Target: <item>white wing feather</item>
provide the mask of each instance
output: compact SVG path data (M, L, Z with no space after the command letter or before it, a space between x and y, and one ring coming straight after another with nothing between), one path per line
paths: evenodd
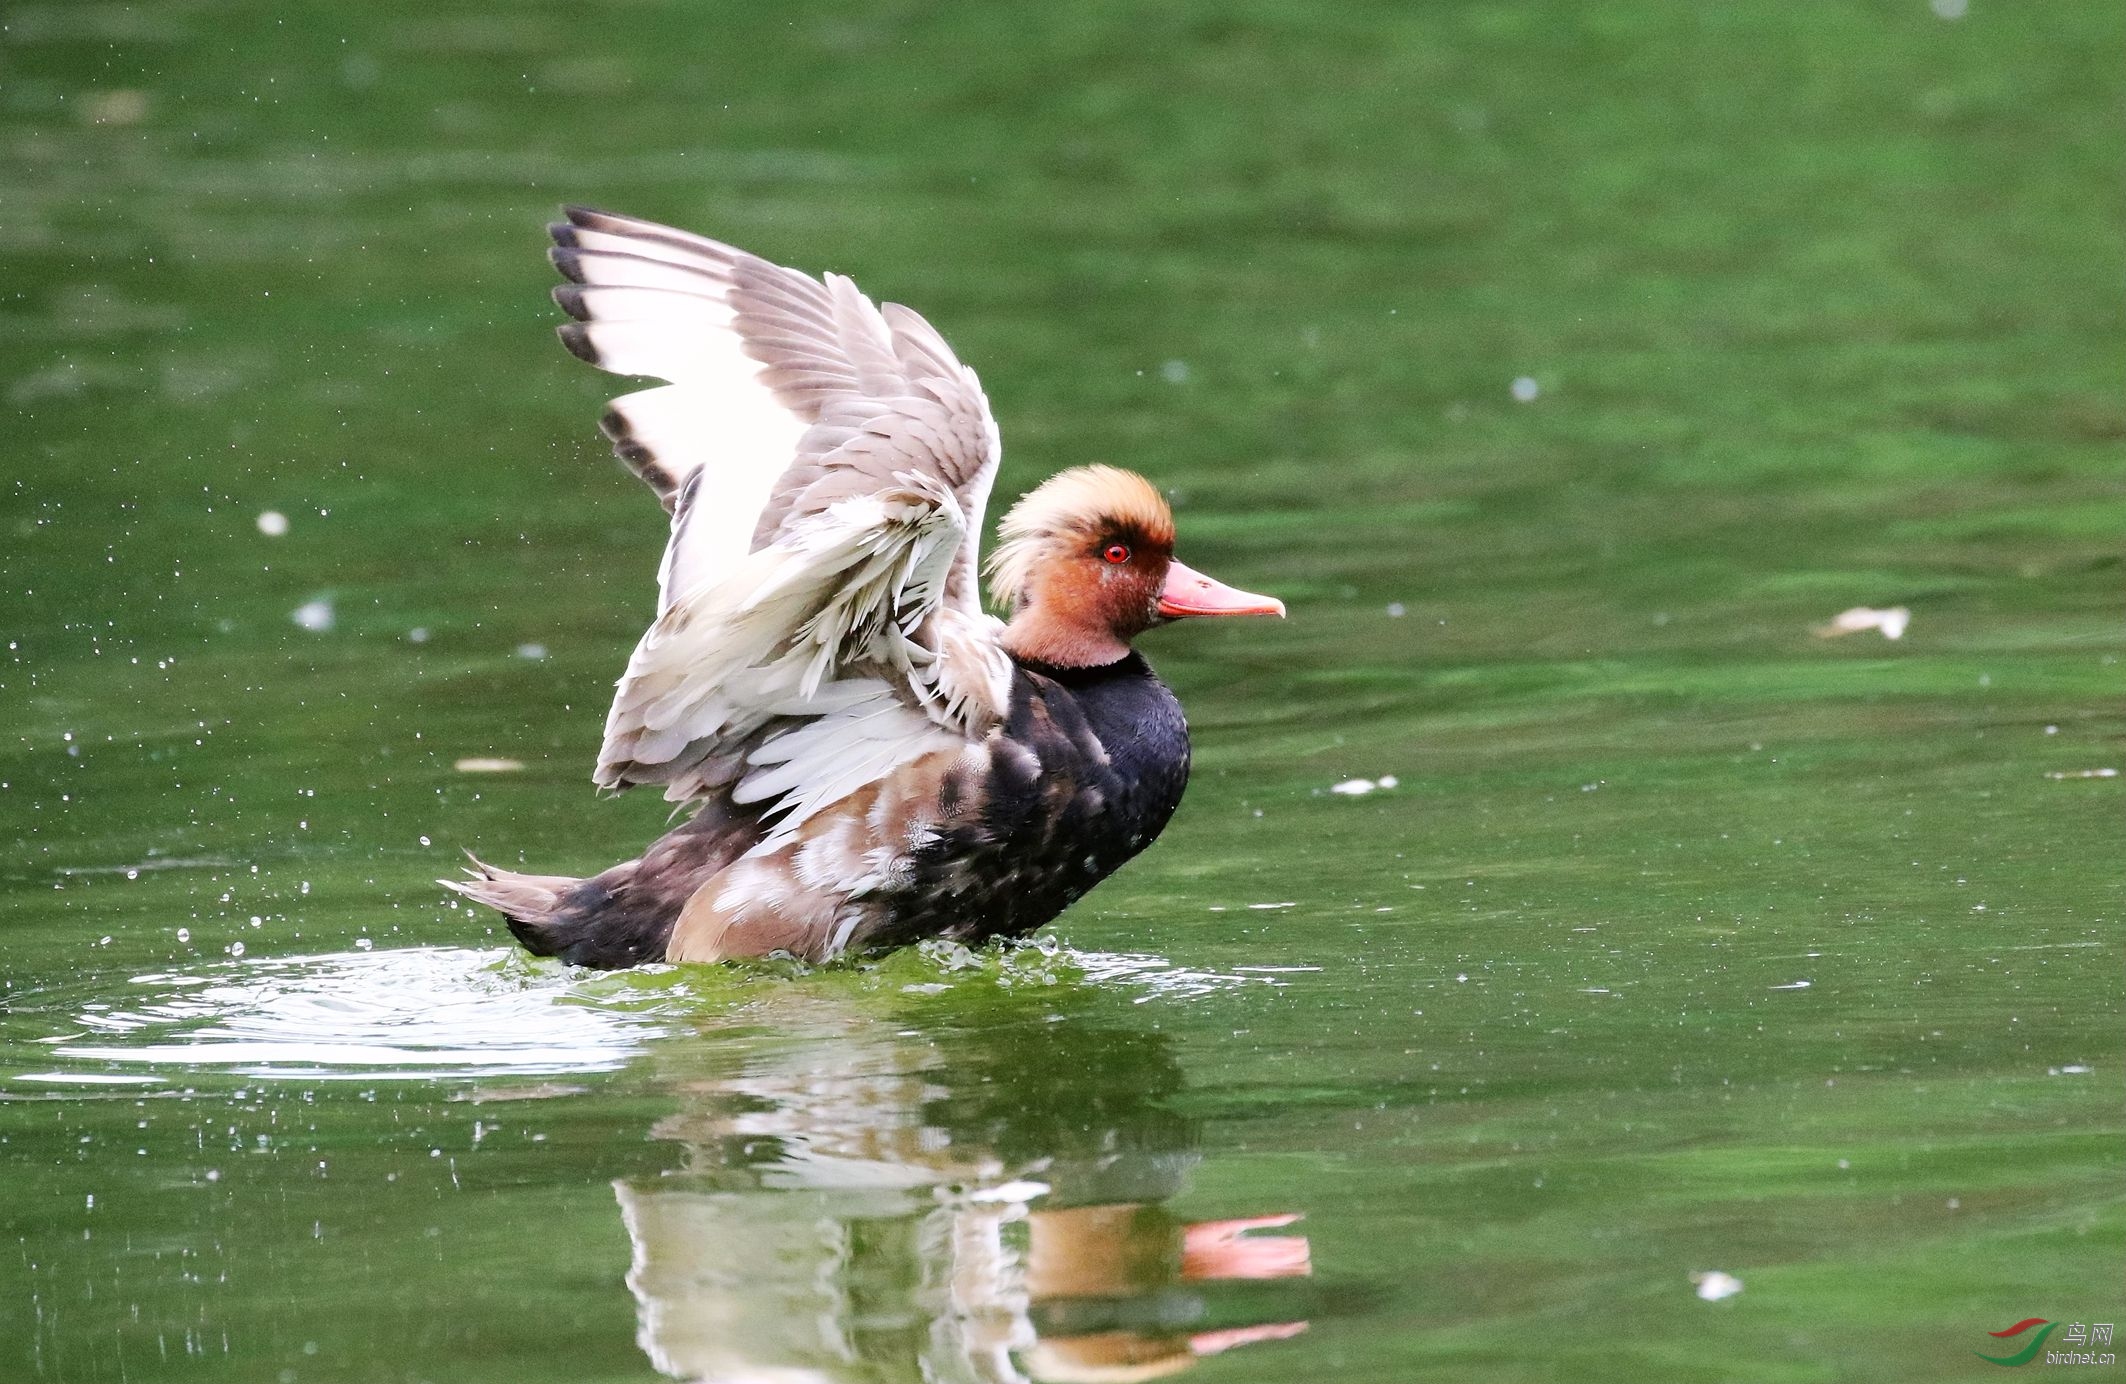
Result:
M813 279L719 243L651 223L574 208L555 231L555 263L570 280L555 296L577 321L562 329L570 350L606 370L671 382L614 400L603 424L617 450L674 512L661 572L659 616L637 646L615 697L595 779L606 788L661 782L673 802L728 790L735 802L771 804L780 838L811 814L920 755L983 733L1004 711L1011 673L995 621L979 612L976 579L980 527L1001 450L980 383L921 316L894 303L881 309L842 276Z

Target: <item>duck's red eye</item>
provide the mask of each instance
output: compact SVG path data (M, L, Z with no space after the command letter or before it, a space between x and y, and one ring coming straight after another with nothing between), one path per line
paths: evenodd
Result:
M1118 565L1128 562L1131 556L1131 551L1129 547L1120 543L1114 543L1107 546L1103 551L1102 555L1105 561L1110 564Z

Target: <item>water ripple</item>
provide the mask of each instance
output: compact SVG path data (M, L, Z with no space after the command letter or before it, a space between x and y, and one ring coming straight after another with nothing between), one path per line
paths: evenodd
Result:
M417 948L237 962L132 977L130 993L76 1006L64 1021L71 1031L33 1040L65 1066L11 1073L12 1082L86 1085L180 1080L198 1073L317 1079L596 1072L622 1067L662 1027L654 1008L628 1007L587 995L572 976L471 948Z
M1063 954L1081 971L1089 982L1142 988L1145 992L1136 1002L1154 999L1193 999L1250 985L1280 986L1285 983L1268 974L1240 974L1239 969L1259 971L1267 968L1237 968L1233 973L1182 967L1161 956L1144 953L1104 953L1086 952L1067 948Z

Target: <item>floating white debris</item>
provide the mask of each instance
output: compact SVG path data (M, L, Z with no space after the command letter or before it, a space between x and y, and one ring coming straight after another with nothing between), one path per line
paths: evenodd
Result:
M1695 1287L1696 1296L1703 1301L1718 1301L1738 1295L1745 1289L1743 1281L1732 1275L1721 1271L1694 1272L1689 1276Z
M2074 771L2046 771L2045 778L2056 780L2079 779L2105 779L2118 777L2121 771L2114 767L2100 767Z
M1812 981L1805 979L1786 984L1776 985L1768 988L1775 991L1808 989L1812 986Z
M1968 0L1930 0L1930 7L1936 16L1947 21L1961 20L1968 12Z
M1857 606L1841 612L1812 631L1820 638L1832 638L1877 629L1885 638L1893 641L1901 638L1909 625L1911 614L1909 608L1901 606L1879 609L1863 606Z
M1246 905L1250 910L1279 910L1297 906L1295 901L1288 901L1284 902L1275 902L1253 903Z
M325 632L334 628L335 614L332 602L328 599L320 598L306 603L291 613L291 620L304 629L316 632Z
M256 523L260 533L270 537L282 537L289 531L289 521L283 513L273 510L265 510L257 516Z
M2089 1074L2093 1069L2090 1065L2076 1063L2048 1069L2048 1075L2070 1075Z
M1171 359L1164 362L1161 367L1162 378L1168 383L1179 384L1187 382L1190 376L1190 368L1186 362L1178 359Z
M515 652L516 656L530 661L540 661L546 659L548 651L545 646L539 643L524 643L516 647Z
M499 773L520 771L525 767L522 761L501 757L465 757L455 761L454 768L461 773Z
M1386 614L1391 618L1402 618L1408 613L1405 604L1401 602L1390 602L1386 608Z
M1355 778L1331 785L1328 791L1337 794L1351 796L1361 796L1379 789L1392 789L1398 786L1399 780L1393 775L1384 775L1378 779Z
M111 126L136 126L147 117L150 107L149 93L143 90L126 88L84 93L78 108L86 124Z
M1540 396L1540 387L1538 381L1532 377L1523 375L1514 379L1510 387L1512 397L1518 402L1527 403L1535 401Z
M417 644L426 643L430 636L430 631L425 627L415 627L408 632L407 637L408 641Z
M1010 1182L991 1188L979 1188L967 1193L967 1200L978 1203L1014 1203L1025 1202L1047 1194L1052 1190L1050 1185L1037 1181L1021 1179Z

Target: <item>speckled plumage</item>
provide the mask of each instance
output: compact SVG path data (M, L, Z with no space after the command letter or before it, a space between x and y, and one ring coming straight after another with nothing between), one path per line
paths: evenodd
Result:
M969 942L1028 933L1049 921L1155 840L1177 808L1188 778L1191 748L1180 702L1135 652L1113 665L1073 670L1022 662L1016 669L1010 715L988 742L989 769L977 787L982 808L918 854L906 894L887 901L863 939L869 945L895 945L935 934Z

